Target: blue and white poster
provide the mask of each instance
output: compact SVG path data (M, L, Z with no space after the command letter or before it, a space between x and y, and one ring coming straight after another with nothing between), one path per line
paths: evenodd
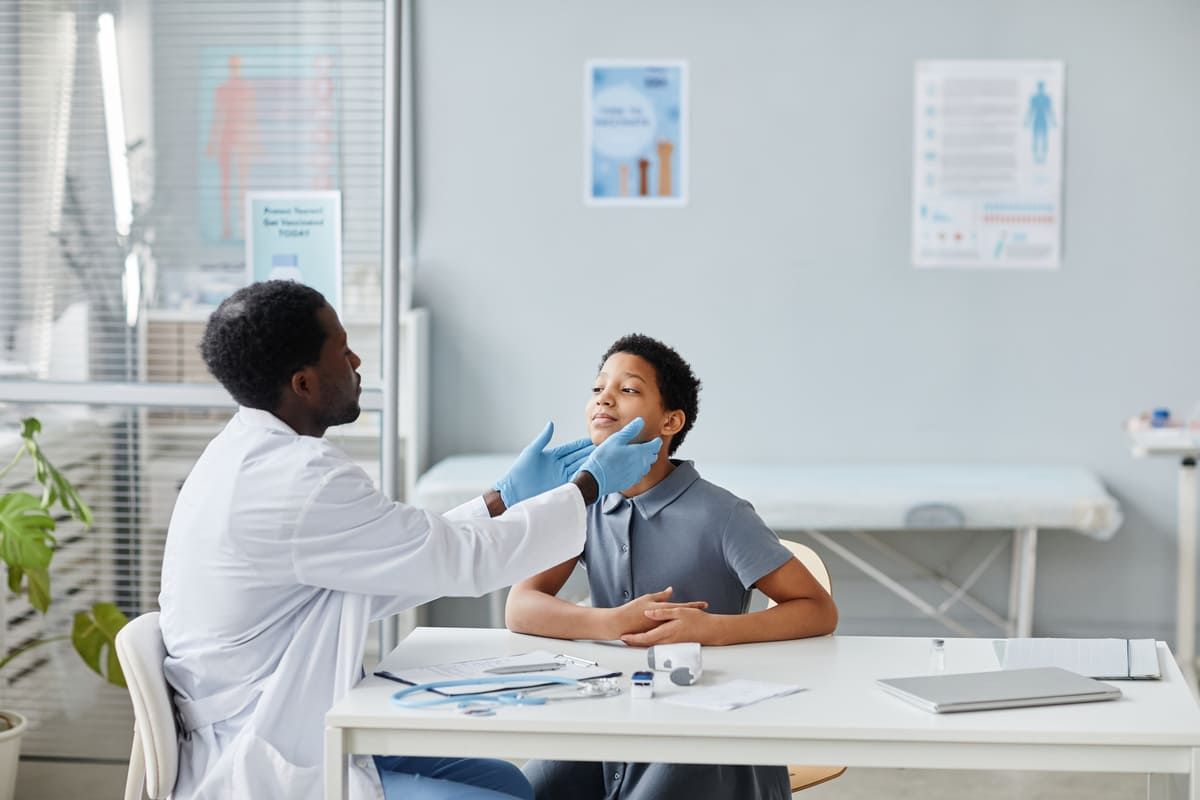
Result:
M1064 64L1060 61L980 61L921 61L916 64L915 78L912 260L917 267L1058 268L1061 258L1061 222L1064 110Z
M335 310L341 311L342 264L341 259L341 214L340 191L314 191L310 192L252 192L247 194L245 223L247 282L278 279L293 280L319 290Z
M592 60L585 66L585 159L584 200L588 205L633 206L685 206L688 200L687 63L682 61L640 61Z

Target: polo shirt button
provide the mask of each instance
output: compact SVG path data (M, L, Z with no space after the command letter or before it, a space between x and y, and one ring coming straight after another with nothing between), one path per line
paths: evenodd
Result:
M613 776L613 780L618 782L621 778L621 773L619 772L615 772Z
M625 598L629 598L630 596L630 591L626 590L622 592L623 597Z
M629 544L623 544L621 547L621 551L624 552L628 552L629 548Z

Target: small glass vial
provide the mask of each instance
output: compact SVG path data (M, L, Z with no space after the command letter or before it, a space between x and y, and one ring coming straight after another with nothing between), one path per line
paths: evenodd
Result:
M945 669L945 644L944 639L936 638L931 641L930 660L929 670L934 673L942 673Z

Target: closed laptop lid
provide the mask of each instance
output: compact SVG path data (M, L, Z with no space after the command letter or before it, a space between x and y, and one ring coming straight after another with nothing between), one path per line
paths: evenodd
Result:
M930 711L941 713L962 711L1109 700L1121 696L1120 689L1057 667L1044 667L969 673L945 674L878 680L879 685L889 692Z

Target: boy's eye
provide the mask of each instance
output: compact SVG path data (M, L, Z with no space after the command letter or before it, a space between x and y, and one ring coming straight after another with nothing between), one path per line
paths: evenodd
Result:
M625 387L621 390L624 392L634 394L638 393L637 389L633 387Z
M597 386L592 388L592 393L594 394L598 394L602 391L602 387Z

